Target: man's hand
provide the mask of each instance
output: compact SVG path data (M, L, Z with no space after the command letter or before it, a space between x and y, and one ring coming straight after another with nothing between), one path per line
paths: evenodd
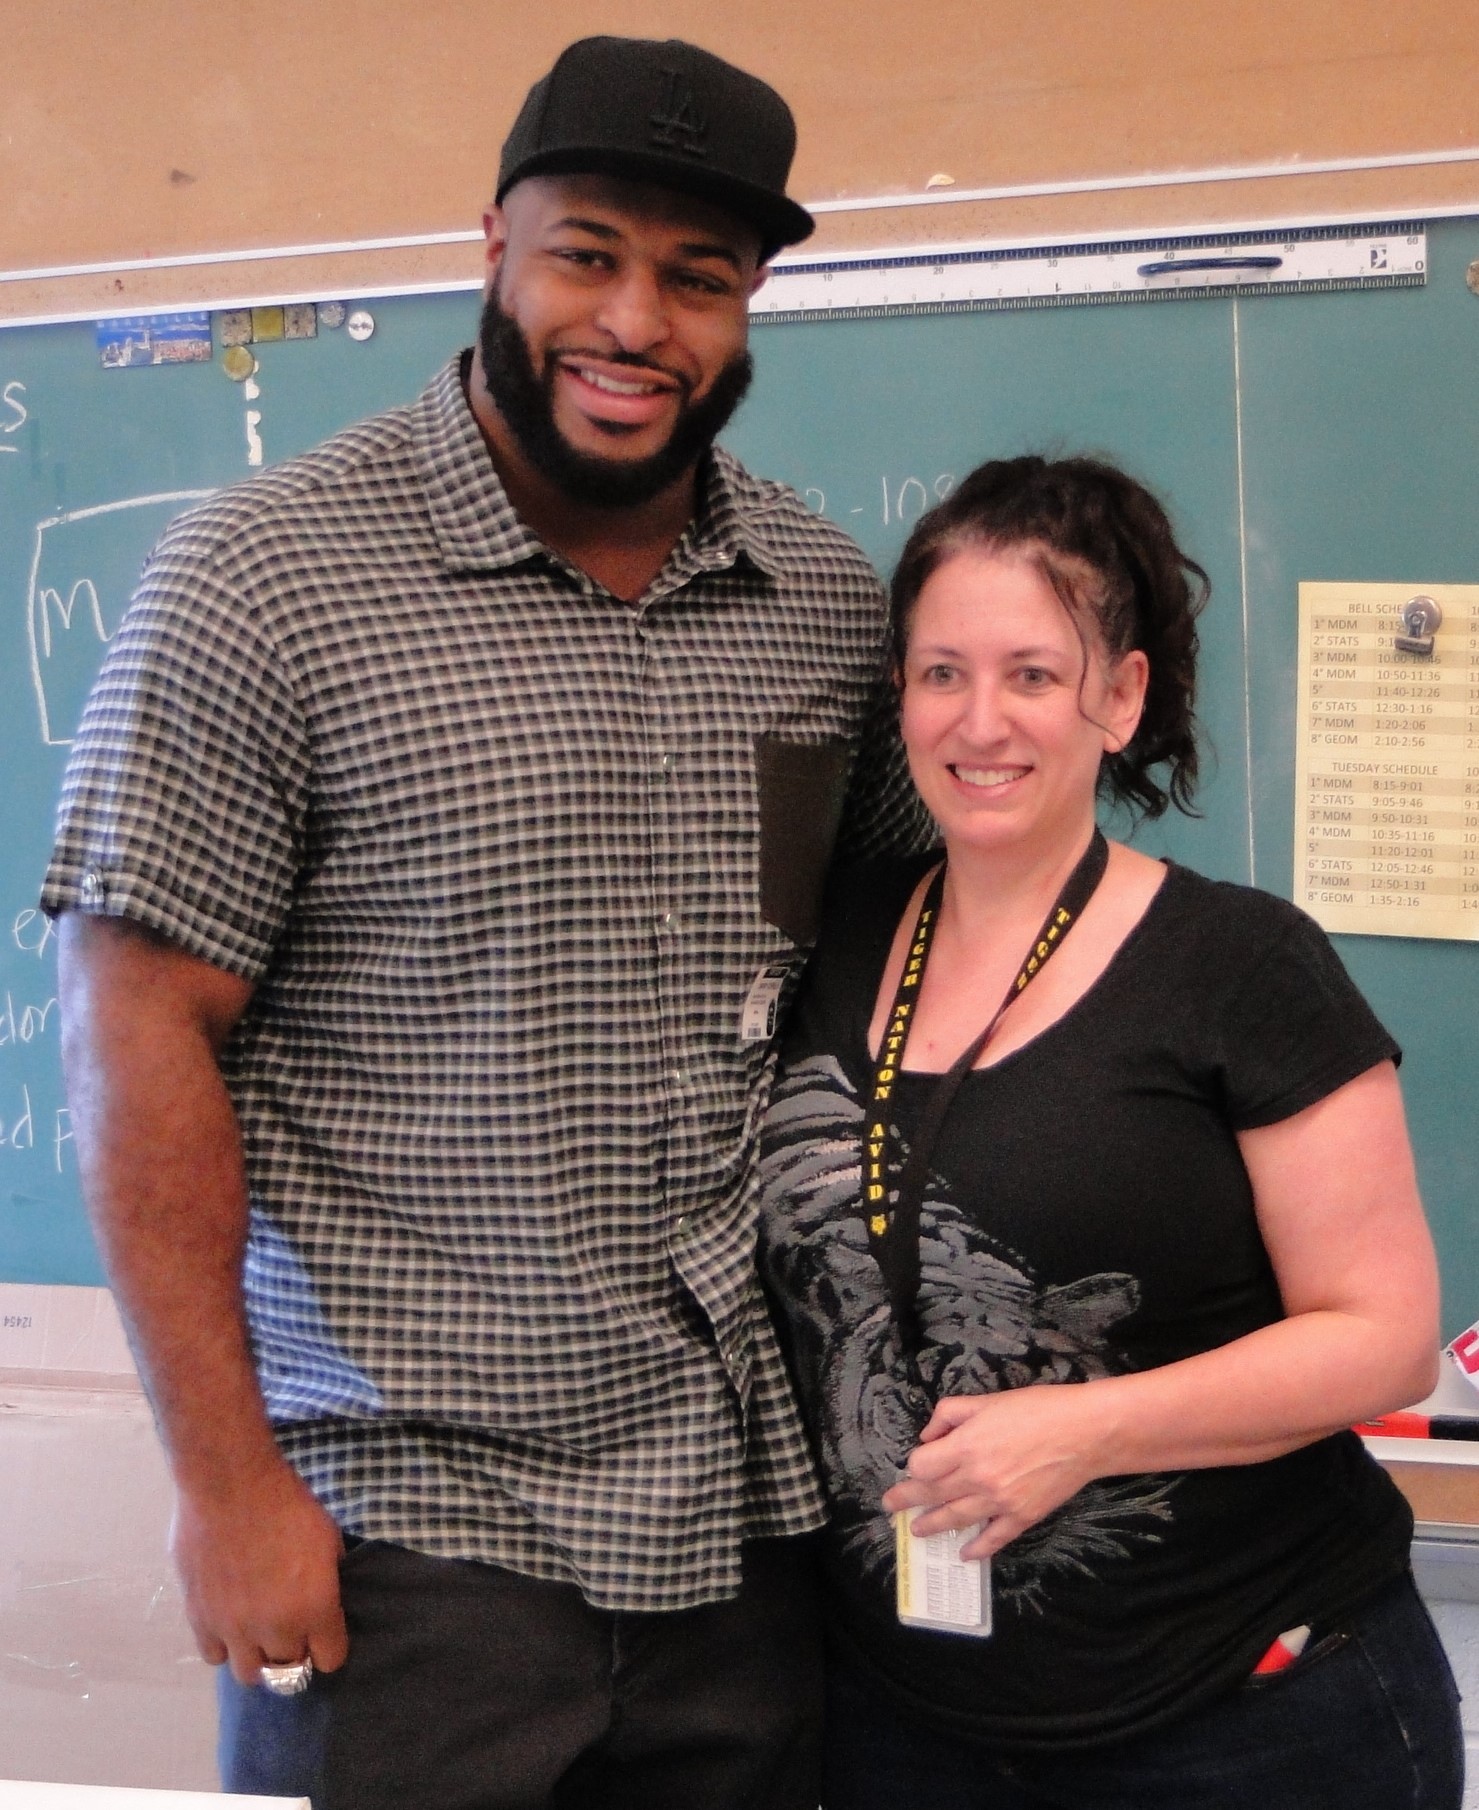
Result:
M343 1664L349 1646L340 1601L338 1566L344 1545L334 1522L287 1463L279 1461L258 1476L225 1492L179 1492L171 1535L172 1553L185 1590L186 1611L202 1656L212 1665L229 1662L233 1675L243 1684L255 1684L262 1664L293 1663L310 1656L316 1671L331 1672Z

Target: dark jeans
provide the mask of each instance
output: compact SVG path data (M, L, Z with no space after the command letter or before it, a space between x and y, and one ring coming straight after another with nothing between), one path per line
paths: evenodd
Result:
M342 1586L351 1647L343 1670L315 1678L301 1697L284 1699L220 1676L220 1769L226 1792L311 1798L317 1810L817 1810L822 1674L810 1541L774 1540L747 1544L743 1591L733 1600L666 1614L612 1613L591 1608L573 1586L538 1582L488 1565L430 1558L374 1541L355 1546L343 1561Z
M829 1683L826 1810L1273 1810L1460 1810L1463 1782L1463 1744L1456 1687L1430 1618L1410 1581L1403 1581L1357 1613L1345 1629L1320 1640L1294 1667L1259 1679L1155 1734L1079 1755L1016 1757L997 1754L902 1716L875 1686L838 1667Z

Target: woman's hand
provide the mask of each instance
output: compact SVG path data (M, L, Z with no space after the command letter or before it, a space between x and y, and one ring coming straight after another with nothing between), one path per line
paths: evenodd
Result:
M922 1535L983 1524L982 1531L962 1552L964 1559L990 1557L1106 1470L1105 1418L1093 1408L1098 1384L1041 1384L998 1394L948 1397L939 1403L908 1461L906 1478L884 1494L883 1507L889 1511L929 1508L913 1526Z
M1095 1477L1246 1464L1267 1460L1421 1398L1434 1385L1438 1343L1436 1266L1419 1201L1394 1067L1385 1061L1288 1120L1238 1134L1261 1230L1287 1315L1224 1346L1152 1370L1075 1384L1051 1384L941 1402L908 1461L906 1478L883 1496L885 1509L930 1508L915 1526L923 1534L987 1523L962 1556L994 1554Z

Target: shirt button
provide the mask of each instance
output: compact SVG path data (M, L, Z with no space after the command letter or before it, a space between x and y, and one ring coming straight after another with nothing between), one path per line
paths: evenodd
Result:
M685 1214L678 1217L674 1224L673 1232L675 1238L684 1238L688 1235L691 1223L689 1217Z
M79 891L80 903L84 906L99 906L105 902L106 888L102 873L97 868L90 868L82 875Z
M675 763L672 754L664 752L661 756L659 762L660 771L665 775L671 775L674 769Z
M676 915L670 911L664 911L657 916L657 926L659 930L666 931L673 929Z

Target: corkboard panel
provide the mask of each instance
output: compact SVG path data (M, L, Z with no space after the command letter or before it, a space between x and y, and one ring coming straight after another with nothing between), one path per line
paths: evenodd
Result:
M476 278L476 251L456 243L218 267L211 253L458 233L476 226L503 134L522 95L566 41L593 30L694 37L773 80L793 102L802 132L793 193L820 201L916 194L940 174L962 189L1017 187L1129 176L1479 149L1479 0L1228 0L1215 8L1152 0L937 0L922 10L876 0L755 1L716 12L701 0L577 0L539 9L500 0L317 0L128 0L54 0L3 8L5 107L0 139L0 273L183 257L185 269L81 273L0 283L0 317L368 289ZM816 242L822 248L1024 238L1479 207L1479 162L827 214Z
M1411 1505L1419 1522L1459 1525L1479 1525L1479 1466L1388 1462L1386 1468Z

